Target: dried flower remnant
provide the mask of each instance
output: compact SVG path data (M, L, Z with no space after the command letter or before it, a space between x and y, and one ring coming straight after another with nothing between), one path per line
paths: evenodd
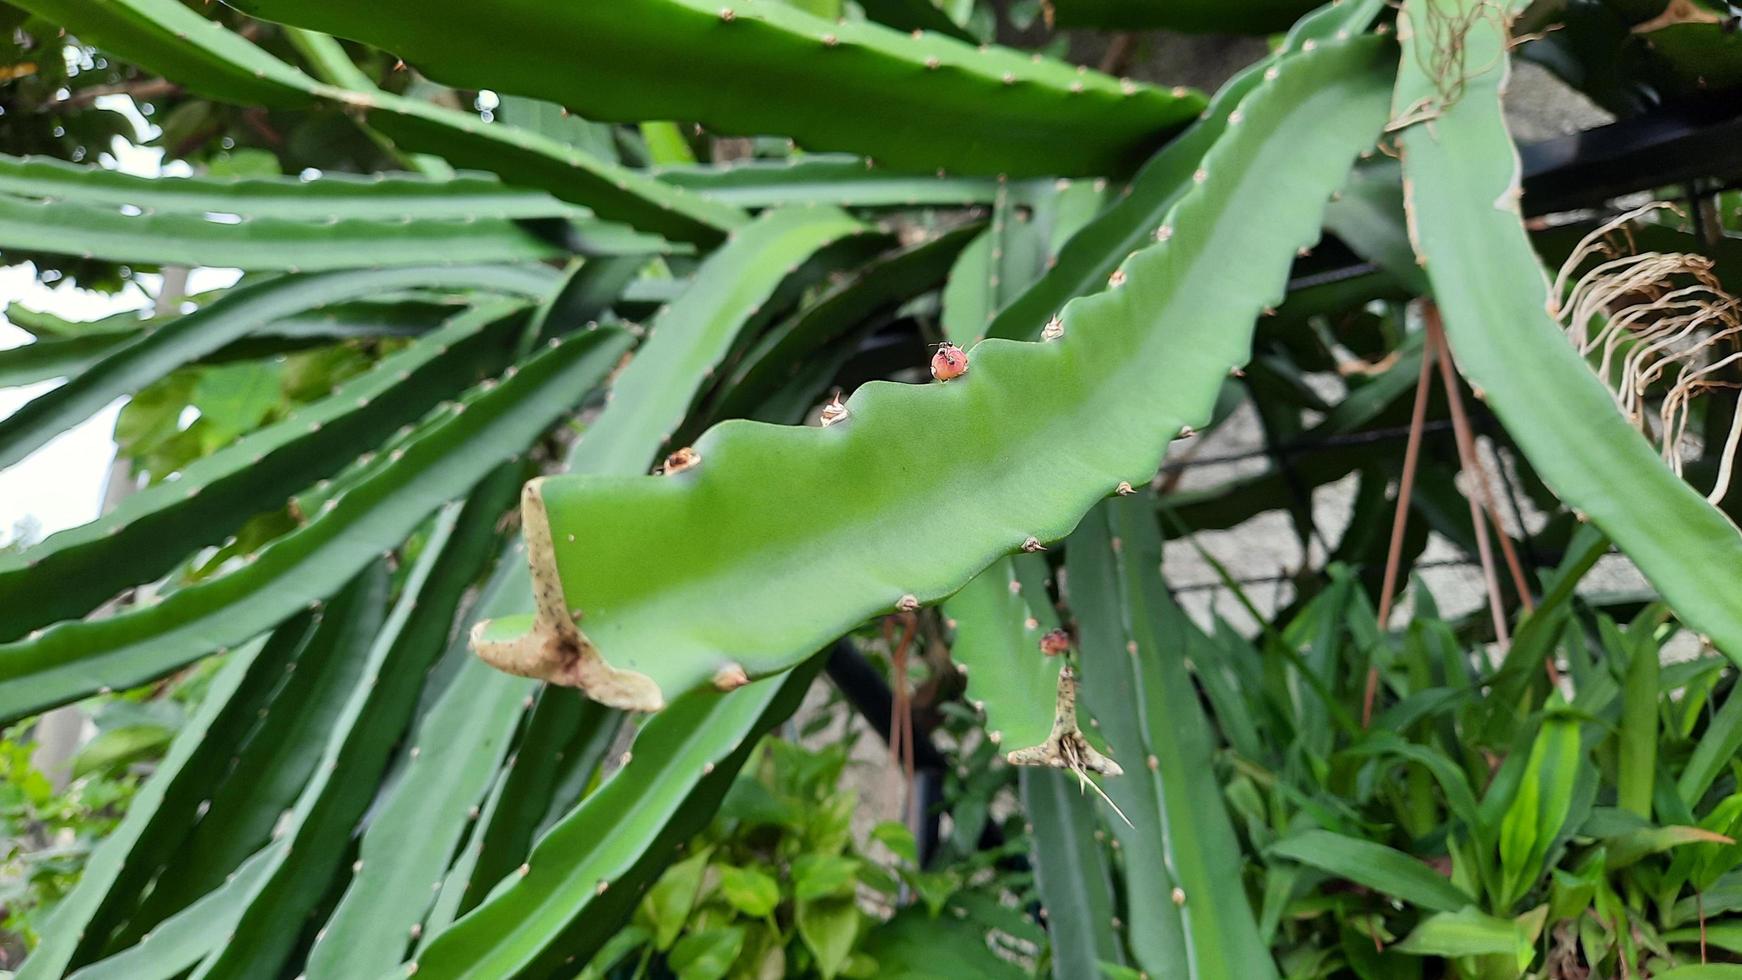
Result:
M823 406L819 414L819 419L821 426L828 427L846 420L850 413L837 392L828 403Z
M673 475L692 468L700 463L701 459L700 455L691 447L684 447L673 452L667 456L661 469L663 475Z

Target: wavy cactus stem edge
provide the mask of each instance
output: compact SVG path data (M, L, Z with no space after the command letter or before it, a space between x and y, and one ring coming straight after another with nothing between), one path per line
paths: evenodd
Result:
M781 670L872 614L942 600L1001 555L1021 550L1022 542L1061 540L1097 500L1152 478L1172 437L1205 421L1224 378L1249 357L1252 323L1262 308L1279 300L1290 261L1318 237L1324 203L1385 123L1393 63L1388 42L1367 36L1295 56L1239 105L1235 137L1217 145L1151 245L1116 269L1104 291L1072 301L1040 343L985 340L967 352L972 368L952 382L920 386L873 382L847 400L847 423L819 429L729 421L708 431L660 476L561 476L535 480L523 492L523 527L534 585L536 615L481 623L472 634L474 651L500 669L572 686L613 707L653 712L684 691L709 685L726 690ZM914 550L911 528L977 492L985 516L955 522L949 551ZM1265 226L1237 229L1210 216L1233 198L1273 213ZM1091 418L1094 438L1073 440ZM830 558L849 552L864 560L846 564Z

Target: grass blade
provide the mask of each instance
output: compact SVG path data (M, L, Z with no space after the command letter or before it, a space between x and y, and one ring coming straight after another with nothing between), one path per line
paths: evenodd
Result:
M1474 899L1424 863L1402 852L1379 843L1322 830L1310 830L1286 838L1271 847L1268 853L1317 868L1337 877L1363 885L1380 893L1424 908L1447 913L1456 912L1474 904Z

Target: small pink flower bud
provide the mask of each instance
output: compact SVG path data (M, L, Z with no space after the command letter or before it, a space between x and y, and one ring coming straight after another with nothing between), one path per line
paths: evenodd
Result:
M938 348L931 361L931 372L934 378L941 382L948 382L965 374L969 366L967 353L960 348L950 343L944 343Z

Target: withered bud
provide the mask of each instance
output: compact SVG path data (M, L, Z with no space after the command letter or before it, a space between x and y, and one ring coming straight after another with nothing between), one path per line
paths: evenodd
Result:
M849 411L842 401L838 391L828 403L823 406L820 412L820 423L824 428L848 419Z
M673 475L689 469L699 464L701 460L700 456L692 447L684 447L673 452L666 457L662 470L665 475Z

